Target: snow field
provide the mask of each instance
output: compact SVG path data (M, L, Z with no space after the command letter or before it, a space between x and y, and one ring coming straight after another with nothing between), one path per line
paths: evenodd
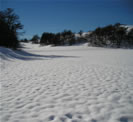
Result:
M29 54L25 56L25 53L17 53L1 59L1 70L2 68L1 79L2 89L1 100L2 106L0 110L2 117L2 122L69 122L133 122L133 56L133 50L117 49L110 49L87 47L85 45L81 46L61 47L41 47L29 45L26 45L27 48L25 49ZM31 53L35 55L28 55Z

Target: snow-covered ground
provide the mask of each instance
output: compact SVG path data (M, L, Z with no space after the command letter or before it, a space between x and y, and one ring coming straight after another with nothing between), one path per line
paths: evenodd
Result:
M1 86L1 94L0 98L1 102L0 114L1 118L1 122L133 122L133 50L123 49L111 49L103 48L87 47L87 45L76 46L52 47L48 46L44 47L40 47L37 45L27 44L23 51L12 51L9 49L4 48L0 48L0 52L1 58L0 62L1 74L0 78Z

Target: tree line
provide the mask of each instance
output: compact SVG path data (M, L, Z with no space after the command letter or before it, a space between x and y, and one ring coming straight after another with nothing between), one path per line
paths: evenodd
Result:
M87 38L90 45L94 46L107 47L118 47L116 48L125 47L132 47L133 45L133 28L129 31L128 32L128 28L124 27L124 25L119 24L121 23L117 23L113 25L109 25L101 28L101 27L96 28Z
M44 32L40 38L37 35L33 36L34 37L30 40L34 43L40 43L40 45L48 45L50 44L55 46L60 45L71 45L82 42L88 42L91 46L108 47L114 47L118 48L123 47L133 47L133 28L129 30L125 26L120 24L121 23L117 23L113 25L108 25L104 27L99 27L97 28L89 34L83 37L82 34L84 33L81 31L79 31L79 37L76 38L74 33L70 30L65 30L62 32L56 34L52 33ZM37 40L41 39L40 40L40 41Z
M119 23L113 24L115 25L110 25L103 27L99 27L85 36L83 36L83 31L80 30L78 34L78 37L74 35L76 34L70 30L65 30L62 32L56 33L44 32L40 38L37 34L33 36L30 40L26 39L27 38L19 40L18 37L20 33L17 31L23 29L23 25L21 23L19 19L19 16L15 14L13 9L9 8L5 10L4 11L0 11L0 46L4 46L10 48L17 49L20 45L20 41L23 42L27 42L38 43L43 46L44 45L51 45L55 46L64 45L71 45L83 42L88 42L90 46L91 44L92 46L109 47L115 47L119 48L124 46L127 47L133 47L133 27L129 32L128 28L125 27Z
M41 46L48 45L58 46L65 45L71 45L83 42L85 42L88 40L81 38L82 33L81 35L82 31L79 32L80 37L75 38L77 37L75 37L75 33L70 30L64 30L64 31L56 33L44 32L41 36L40 38L37 34L33 35L33 36L30 40L24 39L20 41L25 42L31 42L35 44L40 44Z
M54 34L55 33L51 33L45 32L43 33L40 39L40 44L43 45L47 45L51 44L55 46L62 45L71 45L75 43L75 38L74 33L70 30L64 30L63 32Z

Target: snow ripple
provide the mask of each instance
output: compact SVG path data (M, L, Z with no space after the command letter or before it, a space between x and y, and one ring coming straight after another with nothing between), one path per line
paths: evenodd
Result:
M65 122L132 122L133 120L133 84L133 70L123 66L119 67L111 65L95 64L85 62L81 59L77 59L71 57L63 59L43 60L33 60L29 61L19 60L10 63L10 67L3 70L2 75L3 76L1 80L2 82L2 107L0 110L2 117L2 122ZM80 55L82 55L82 51Z

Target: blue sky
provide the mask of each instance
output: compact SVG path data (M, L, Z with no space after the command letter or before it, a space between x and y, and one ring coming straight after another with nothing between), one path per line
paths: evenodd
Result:
M21 22L24 26L24 29L25 33L23 37L31 38L34 34L36 34L40 35L44 32L54 32L54 33L63 31L65 29L70 29L74 32L78 32L81 30L85 31L93 30L97 27L101 26L101 27L109 24L113 24L117 22L119 22L123 24L126 24L133 25L133 4L132 0L0 0L0 7L3 9L10 8L14 8L16 15L17 13L20 17Z

